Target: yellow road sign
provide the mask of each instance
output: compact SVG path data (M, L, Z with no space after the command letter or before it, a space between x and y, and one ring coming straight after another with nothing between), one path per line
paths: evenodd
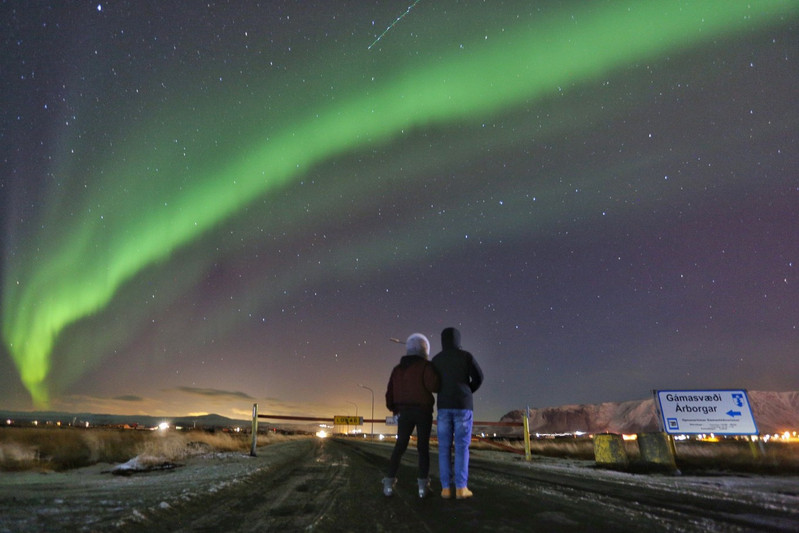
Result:
M334 424L339 425L363 425L363 417L351 416L334 416Z

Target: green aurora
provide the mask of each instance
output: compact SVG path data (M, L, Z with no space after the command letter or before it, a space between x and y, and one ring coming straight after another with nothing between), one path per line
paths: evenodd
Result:
M581 5L582 12L558 11L506 29L487 40L483 35L468 36L463 48L416 61L400 60L382 50L401 45L392 30L370 50L357 53L383 74L374 81L343 83L325 97L309 89L312 105L296 103L265 119L245 135L246 144L229 144L212 150L219 111L209 107L189 110L167 110L116 141L113 153L96 155L92 165L62 164L53 173L87 186L80 192L83 207L64 217L65 197L76 192L53 191L40 227L8 261L2 305L2 333L22 380L37 407L46 407L61 377L51 372L62 332L108 307L125 284L162 262L260 199L303 177L310 168L358 150L387 144L414 130L471 121L532 105L561 88L583 83L628 65L671 54L742 30L765 25L797 10L798 2L759 2L755 8L744 2L724 0L696 2L618 2ZM388 255L380 238L359 244L363 256ZM425 15L422 2L401 24ZM169 140L190 138L184 151ZM223 113L222 122L236 121Z

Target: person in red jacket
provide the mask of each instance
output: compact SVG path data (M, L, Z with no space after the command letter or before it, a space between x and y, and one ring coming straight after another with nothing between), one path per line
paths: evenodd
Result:
M406 354L392 371L386 393L386 407L397 416L398 431L396 443L392 453L387 477L383 479L383 491L385 496L392 496L397 480L396 476L402 456L406 450L415 427L417 434L418 468L418 483L419 497L424 498L431 493L429 474L429 442L433 420L434 392L438 392L440 385L439 375L428 359L430 344L427 338L422 334L414 333L406 340Z

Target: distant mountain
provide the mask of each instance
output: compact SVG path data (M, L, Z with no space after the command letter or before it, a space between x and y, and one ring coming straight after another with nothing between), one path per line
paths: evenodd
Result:
M195 416L161 416L104 414L45 411L24 412L18 411L0 411L0 424L5 425L7 419L17 425L30 424L35 421L40 425L66 425L85 426L88 422L89 426L119 426L124 425L144 427L155 427L164 421L173 426L204 428L218 428L240 426L252 423L249 421L237 420L214 414Z
M616 403L606 403L587 405L567 405L558 407L530 409L530 432L546 434L571 433L578 431L590 433L600 433L604 432L629 434L645 432L658 431L659 427L653 398ZM799 429L799 391L780 392L758 391L747 391L757 427L761 434L768 434ZM504 422L521 422L524 410L515 410L508 413L500 419Z

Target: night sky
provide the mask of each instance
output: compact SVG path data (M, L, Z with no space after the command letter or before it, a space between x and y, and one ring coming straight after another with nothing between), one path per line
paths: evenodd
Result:
M383 398L388 377L405 348L388 340L424 332L437 353L442 328L455 325L484 370L486 381L475 397L476 420L495 420L512 409L642 399L654 389L733 388L796 391L799 380L799 5L796 1L360 1L111 1L3 1L0 5L0 194L2 225L0 408L181 415L205 412L246 419L256 401L261 412L303 415L369 414L373 388L376 417L386 416Z

